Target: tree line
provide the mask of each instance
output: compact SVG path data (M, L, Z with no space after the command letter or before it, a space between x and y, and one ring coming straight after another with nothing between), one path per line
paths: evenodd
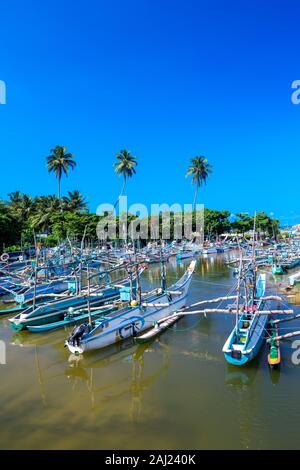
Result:
M48 173L54 173L57 179L58 188L57 195L46 195L34 197L17 191L8 194L8 198L0 201L0 250L16 249L33 243L33 234L43 234L45 244L54 245L68 237L73 237L76 241L85 232L87 238L94 241L97 239L96 228L101 217L89 211L87 200L78 190L70 191L65 196L61 196L61 184L63 176L68 176L70 170L75 170L76 164L73 154L68 152L65 146L56 146L46 158ZM216 210L204 208L204 217L205 237L214 238L225 232L236 232L244 234L253 228L253 217L245 213L241 213L234 216L227 210ZM192 157L186 173L187 178L191 176L195 190L193 203L195 220L195 212L199 188L207 182L208 177L212 172L212 167L204 156ZM123 149L115 155L116 161L113 165L116 174L123 178L120 196L124 195L127 182L136 174L137 158L128 151ZM279 221L272 218L263 212L258 212L256 219L257 230L270 236L275 236L279 230ZM173 238L172 228L176 214L171 214L171 230L170 237ZM128 214L128 223L137 217L132 214ZM162 213L159 218L160 233L162 233ZM117 208L119 197L113 207ZM117 215L116 219L117 225L119 220ZM151 216L148 223L151 225Z

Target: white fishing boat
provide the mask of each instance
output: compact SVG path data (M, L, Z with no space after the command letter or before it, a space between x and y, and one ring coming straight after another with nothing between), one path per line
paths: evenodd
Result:
M111 314L102 319L96 320L92 325L88 324L83 324L76 328L65 343L71 353L80 354L89 351L103 348L119 341L137 334L152 327L155 322L159 322L160 320L185 306L192 275L197 261L193 260L180 280L168 289L160 289L156 292L144 297L140 303L134 307L127 307Z

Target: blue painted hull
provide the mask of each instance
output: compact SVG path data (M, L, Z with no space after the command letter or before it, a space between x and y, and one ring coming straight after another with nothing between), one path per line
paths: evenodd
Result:
M236 366L242 366L253 360L256 357L260 350L263 344L264 340L264 331L263 331L256 345L249 354L242 354L240 359L235 358L229 353L224 353L225 360L229 363Z
M261 349L265 336L265 331L268 320L268 315L258 315L250 308L240 314L237 326L232 331L224 345L223 350L225 360L229 363L236 366L242 366L254 359ZM260 274L260 275L256 285L256 295L258 299L262 298L265 292L266 274ZM261 310L264 304L263 300L258 300L256 304L254 305L255 309Z

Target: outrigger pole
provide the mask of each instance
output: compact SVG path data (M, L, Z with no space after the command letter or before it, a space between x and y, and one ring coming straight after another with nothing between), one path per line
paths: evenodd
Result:
M269 339L267 339L267 343L270 343L271 340L275 341L279 340L286 339L296 336L300 336L300 331L296 331L294 332L289 333L282 335L273 337Z
M88 296L88 300L87 305L88 309L88 313L89 323L91 327L92 325L91 309L90 302L90 284L89 267L89 262L87 262L87 280Z
M271 339L274 341L291 338L291 337L298 336L300 335L300 330L288 333L287 333L283 335L279 335L269 339L267 339L267 343L270 343ZM290 321L295 319L300 318L300 314L296 314L298 315L294 315L291 317L273 320L273 324L278 324L278 323Z

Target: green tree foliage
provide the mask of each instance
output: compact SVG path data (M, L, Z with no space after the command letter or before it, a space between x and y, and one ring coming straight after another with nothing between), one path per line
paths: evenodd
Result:
M64 239L68 236L73 240L80 241L85 230L87 239L97 241L96 227L101 217L88 211L86 201L82 194L77 190L71 192L63 199L64 211L61 212L58 197L54 195L40 196L33 198L18 191L10 194L7 201L0 201L0 249L7 248L11 245L29 244L33 242L33 230L38 234L48 234L45 243L54 244ZM226 210L217 210L204 208L204 223L205 237L213 239L222 233L233 232L245 233L252 230L254 217L244 213L237 214L234 221L230 223L230 212ZM262 212L258 212L256 218L256 229L261 235L274 236L279 232L279 221ZM157 240L165 234L166 220L161 213L152 217L148 216L148 230L149 240L151 233ZM183 213L170 213L170 239L175 239L174 226L176 221L182 221ZM116 217L117 227L116 234L118 239L120 229L122 229L125 214ZM132 214L128 214L127 221L128 226L137 217ZM193 226L193 232L196 228L195 220L196 214L194 210L192 214ZM151 227L156 227L155 234ZM144 224L143 219L139 225Z
M63 197L63 209L66 211L86 211L87 209L87 203L85 197L77 190L73 190L75 191L68 191L68 196Z
M215 235L219 235L226 232L230 231L231 227L229 220L230 212L226 210L216 210L205 208L204 211L204 232L205 236L210 237L214 237Z
M232 223L232 228L238 233L244 234L252 229L253 229L253 218L246 213L240 213L236 214L237 219L233 222Z
M279 232L279 220L276 219L269 216L264 212L258 212L256 215L256 232L262 235L262 234L275 237ZM254 217L246 213L240 213L236 215L236 220L231 224L233 230L239 233L243 234L250 231L254 229Z
M9 206L2 201L0 201L0 250L3 251L4 247L15 244L18 244L21 236L22 226L18 217L14 216Z

